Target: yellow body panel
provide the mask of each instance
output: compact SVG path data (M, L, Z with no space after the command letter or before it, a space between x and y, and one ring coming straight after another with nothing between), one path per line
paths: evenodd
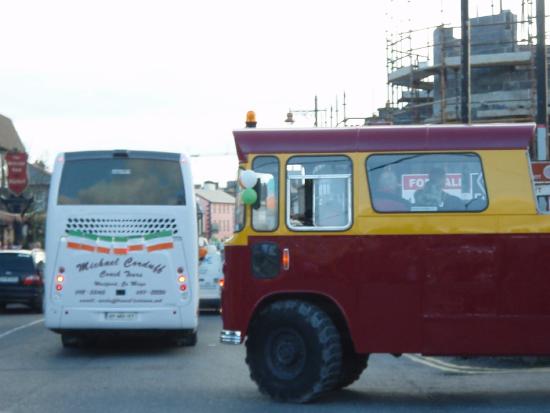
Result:
M250 207L246 207L246 225L243 231L235 234L227 245L247 245L248 237L256 235L283 236L297 235L304 236L364 235L479 234L520 233L550 233L550 216L538 213L531 176L531 168L526 150L479 150L474 152L481 157L488 194L488 208L481 212L435 212L379 213L373 210L368 190L365 161L371 153L333 154L346 155L353 161L353 224L348 230L324 232L317 231L299 232L289 230L285 221L286 165L287 160L294 155L284 154L276 155L280 162L279 227L275 232L257 232L252 230L250 224L251 215ZM242 168L249 169L255 157L264 155L249 155L249 162L241 164ZM327 156L331 154L324 153L317 155ZM438 151L436 153L454 153ZM460 154L465 151L455 151Z

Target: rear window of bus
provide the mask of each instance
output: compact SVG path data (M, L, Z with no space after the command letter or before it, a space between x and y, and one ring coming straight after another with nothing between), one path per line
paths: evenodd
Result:
M58 205L185 205L185 196L183 179L179 162L167 160L147 159L115 159L83 159L66 161L63 167L58 199Z
M367 158L366 166L372 205L376 212L479 212L485 210L489 204L481 160L477 154L471 153L463 153L441 154L430 153L428 154L396 154L372 155Z

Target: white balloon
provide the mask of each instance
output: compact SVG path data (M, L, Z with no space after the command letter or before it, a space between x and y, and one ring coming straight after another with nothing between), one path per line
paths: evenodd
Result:
M240 177L241 184L246 188L253 188L256 183L258 178L256 173L252 170L245 170L241 172Z

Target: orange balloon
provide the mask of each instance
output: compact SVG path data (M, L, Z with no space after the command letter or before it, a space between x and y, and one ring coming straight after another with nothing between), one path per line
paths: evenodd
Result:
M199 257L200 259L204 258L207 254L207 248L205 247L199 247Z

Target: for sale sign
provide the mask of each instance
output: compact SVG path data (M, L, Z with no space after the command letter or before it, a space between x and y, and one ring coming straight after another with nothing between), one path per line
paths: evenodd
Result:
M423 188L429 180L429 174L402 174L402 197L413 202L415 192ZM448 193L460 197L462 193L462 174L458 173L446 173L445 182L443 189Z
M21 195L23 191L27 188L28 184L27 165L28 157L27 153L15 151L8 151L5 156L5 160L7 165L7 181L8 189L16 195Z

